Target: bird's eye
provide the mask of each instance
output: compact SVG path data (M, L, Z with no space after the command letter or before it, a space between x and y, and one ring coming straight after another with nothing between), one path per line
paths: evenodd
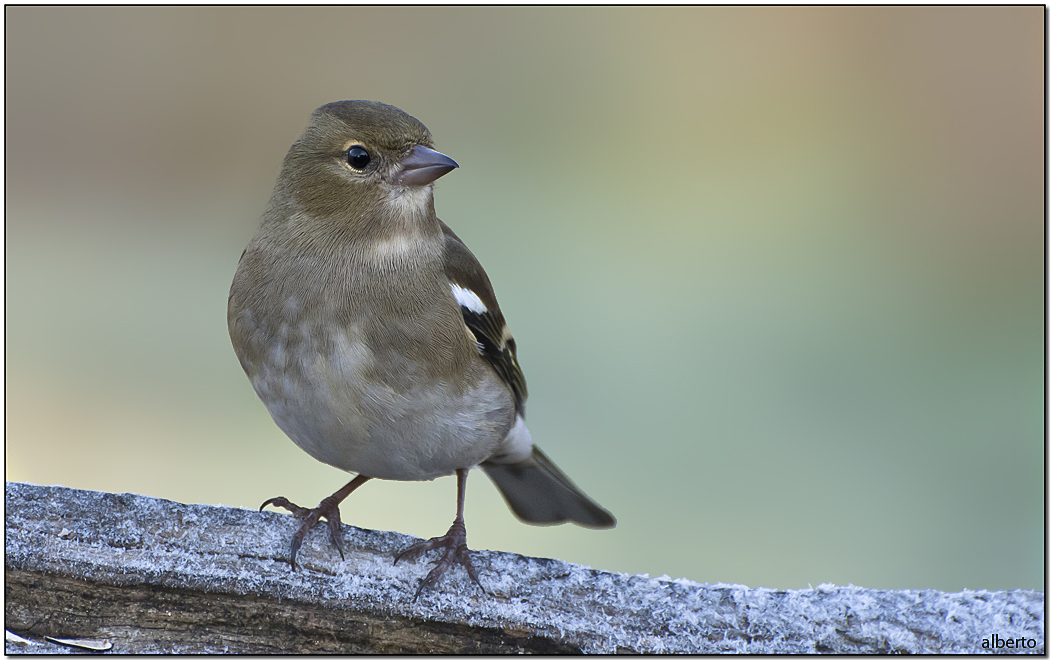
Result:
M359 145L353 145L347 152L347 161L350 166L357 170L362 170L366 168L371 161L371 156L365 148Z

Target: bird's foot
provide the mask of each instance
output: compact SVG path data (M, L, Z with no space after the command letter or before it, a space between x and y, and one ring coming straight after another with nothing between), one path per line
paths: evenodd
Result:
M426 587L432 587L441 576L455 563L462 565L466 570L471 579L485 592L484 588L479 581L478 575L471 562L470 555L466 542L466 534L464 522L458 517L444 536L432 538L413 545L398 554L394 562L395 566L400 559L411 559L433 549L444 548L444 554L435 562L435 566L421 582L413 597L414 602Z
M260 512L268 505L284 508L289 511L297 518L303 520L301 525L292 538L290 560L292 569L296 570L296 557L305 536L323 517L327 520L330 541L340 553L341 558L345 559L342 546L341 535L341 523L339 509L339 504L342 498L336 499L336 495L325 498L316 508L308 509L297 505L291 502L284 497L275 497L264 502L260 507Z

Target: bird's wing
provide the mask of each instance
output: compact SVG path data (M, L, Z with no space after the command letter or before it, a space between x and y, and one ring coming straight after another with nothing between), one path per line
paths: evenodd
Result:
M524 417L525 403L527 396L526 381L516 358L516 344L501 312L490 282L480 263L458 236L443 222L439 220L445 239L445 274L452 286L453 295L460 307L465 324L475 337L482 357L491 364L513 393L518 414Z

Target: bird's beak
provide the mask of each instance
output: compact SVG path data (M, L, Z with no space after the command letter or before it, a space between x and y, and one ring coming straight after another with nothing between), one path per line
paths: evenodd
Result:
M407 186L423 186L433 182L440 177L458 167L457 163L449 157L431 149L417 145L409 153L401 162L401 170L393 176L393 181L396 185Z

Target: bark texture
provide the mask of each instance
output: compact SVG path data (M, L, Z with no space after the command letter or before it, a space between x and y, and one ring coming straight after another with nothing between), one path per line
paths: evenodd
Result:
M411 596L430 565L422 560L393 566L392 556L416 540L406 535L342 526L345 561L328 545L323 528L309 534L299 555L300 570L292 572L287 562L288 542L298 523L290 515L216 506L188 505L142 496L7 482L5 532L7 653L83 652L90 647L116 652L361 653L613 653L617 652L884 653L1015 651L1045 653L1043 591L895 591L824 585L811 589L783 591L605 572L562 561L475 550L474 560L491 595L481 593L462 570L453 570L414 603Z

